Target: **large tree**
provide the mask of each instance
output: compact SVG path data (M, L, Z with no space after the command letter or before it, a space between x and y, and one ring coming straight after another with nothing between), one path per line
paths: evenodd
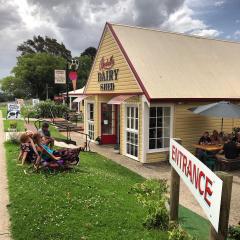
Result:
M14 73L16 78L23 80L26 85L30 88L30 97L36 97L42 99L46 99L47 93L47 87L48 89L49 97L52 98L55 94L59 94L59 92L65 91L65 85L59 84L54 84L54 69L65 69L66 65L66 61L64 58L48 54L49 53L36 53L34 54L26 54L17 58L17 65L14 67L12 72Z
M88 47L88 48L84 50L81 54L81 56L89 56L93 59L94 59L97 51L96 48L92 47Z
M39 53L47 53L55 56L59 56L69 60L71 59L71 51L67 49L63 43L58 43L56 39L45 36L47 37L43 38L43 37L39 35L40 36L34 36L33 39L29 39L21 44L17 47L17 51L21 52L21 55Z
M14 76L7 76L1 80L1 88L3 92L3 93L6 97L11 99L18 98L26 98L30 96L30 88L21 78L17 78Z

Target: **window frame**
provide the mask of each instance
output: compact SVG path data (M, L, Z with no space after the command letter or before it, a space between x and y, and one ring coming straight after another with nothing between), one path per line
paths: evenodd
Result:
M88 140L93 141L95 141L95 124L94 117L95 107L95 103L92 101L87 101L86 105L87 111L87 128ZM93 134L93 139L90 138L89 135L90 137L89 130L89 125L90 123L93 127L93 132L91 129L91 131ZM92 104L93 106L93 119L90 119L90 109L89 105Z
M170 107L170 129L169 138L172 138L173 134L173 115L174 105L172 104L151 104L148 108L146 120L147 121L146 125L147 123L146 139L147 137L147 153L151 153L164 152L169 151L169 147L162 148L150 149L149 146L149 132L150 112L150 108L153 107Z
M139 159L139 155L140 151L139 146L140 142L139 144L139 104L132 104L129 103L125 104L125 122L124 135L125 135L124 137L125 141L124 145L125 151L125 155L130 158L138 161ZM132 134L137 134L138 141L137 148L137 157L133 155L128 154L127 151L127 132L134 133ZM127 127L127 123L128 119L127 110L128 107L133 107L138 109L138 129L134 129L130 128ZM135 120L134 122L134 127L135 125Z

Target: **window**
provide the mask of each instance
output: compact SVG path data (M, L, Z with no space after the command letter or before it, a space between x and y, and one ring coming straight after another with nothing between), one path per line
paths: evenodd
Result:
M126 137L126 151L127 155L129 155L134 158L137 158L138 156L138 107L132 107L132 106L126 108L127 114L126 118L127 116Z
M156 149L167 148L169 147L170 135L170 131L171 111L171 107L150 107L149 114L149 149Z
M89 137L92 141L94 138L94 104L92 103L88 103L87 106L87 116L88 132Z

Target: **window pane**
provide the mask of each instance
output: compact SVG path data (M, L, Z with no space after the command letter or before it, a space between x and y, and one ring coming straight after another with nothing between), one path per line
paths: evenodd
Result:
M164 138L164 146L165 148L169 147L170 139L168 138Z
M127 117L130 117L130 109L131 108L127 107Z
M150 118L149 127L152 128L156 127L156 118Z
M150 117L156 117L156 107L150 107Z
M156 147L156 139L150 139L149 142L149 149L155 149Z
M149 130L149 138L156 138L157 137L156 132L156 128L152 128L150 129Z
M134 117L138 118L138 108L136 108L136 116Z
M134 154L137 158L138 154L138 148L139 147L135 146L135 154Z
M157 148L162 148L163 146L162 138L158 138L160 139L157 139Z
M170 116L170 107L165 107L164 110L164 116Z
M168 137L169 139L170 135L170 128L164 128L164 137Z
M164 127L170 128L170 117L164 117Z
M162 117L158 117L157 120L157 126L159 127L163 127L163 122Z
M134 117L134 107L131 107L131 117Z
M157 114L158 118L160 116L162 116L162 107L157 107Z
M164 130L161 128L157 128L157 136L155 137L159 138L162 137L163 133L162 131Z
M138 145L138 134L135 134L135 144Z
M131 127L129 128L134 129L134 118L131 118Z
M130 128L130 118L127 118L127 128Z
M135 119L135 129L138 130L138 119Z

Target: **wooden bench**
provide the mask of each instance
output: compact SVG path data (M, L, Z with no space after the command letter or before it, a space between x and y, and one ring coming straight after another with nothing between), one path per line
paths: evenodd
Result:
M227 171L236 170L240 169L240 158L232 159L228 159L224 157L226 156L219 154L216 155L217 164L218 166L217 165L218 170L223 171Z

